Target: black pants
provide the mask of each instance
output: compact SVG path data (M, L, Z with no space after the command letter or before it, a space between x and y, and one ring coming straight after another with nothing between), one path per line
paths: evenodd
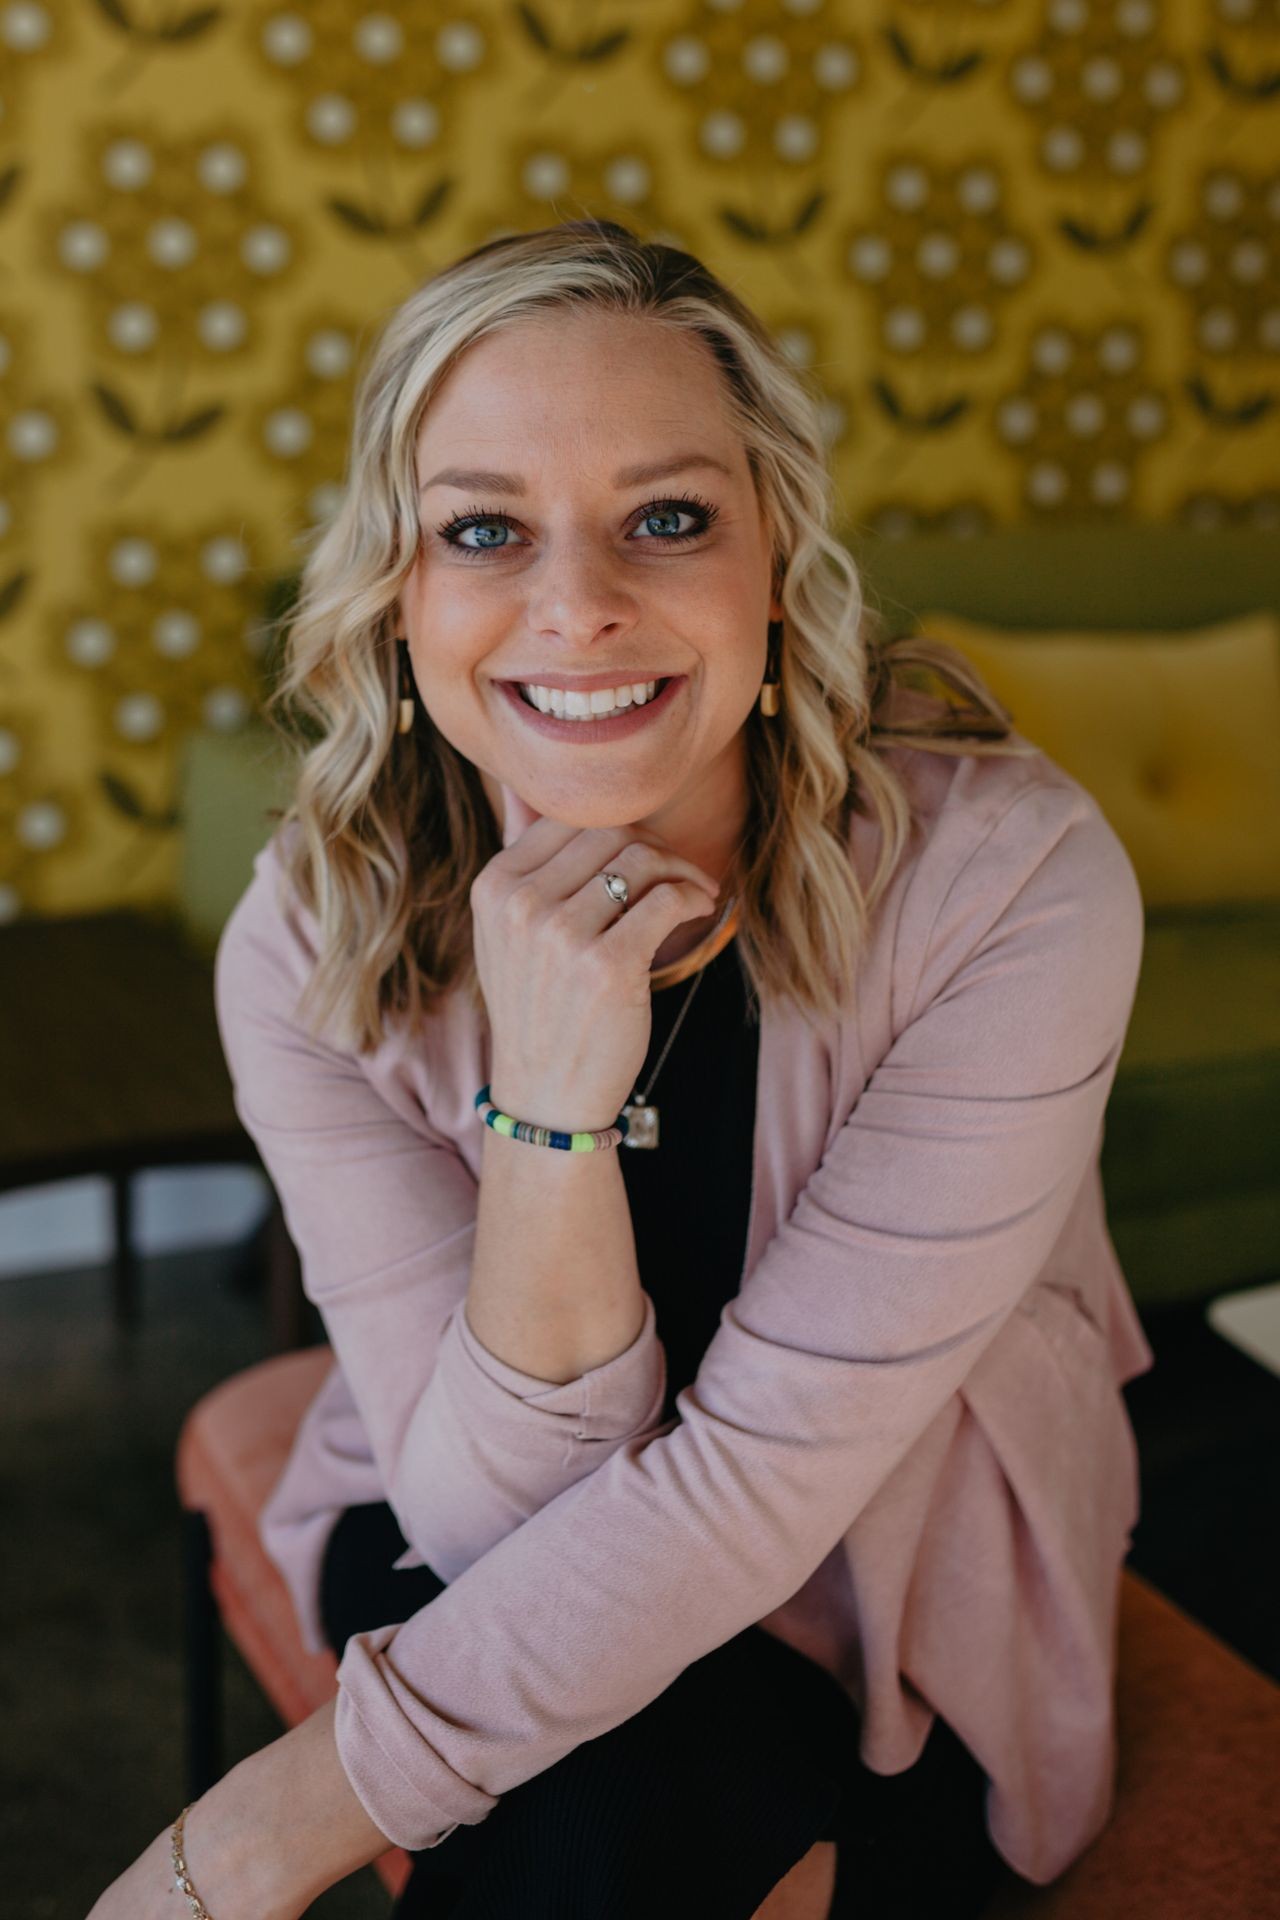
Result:
M837 1842L837 1883L830 1915L873 1920L975 1920L1008 1870L985 1831L983 1771L939 1715L917 1765L894 1776L878 1776L857 1758L858 1709L827 1670L754 1625L688 1667L644 1709L505 1794L478 1826L461 1825L440 1845L419 1852L392 1920L708 1920L750 1920L775 1885L818 1839ZM331 1535L322 1571L321 1610L328 1641L339 1654L352 1633L407 1619L444 1589L431 1569L392 1570L407 1544L388 1505L381 1503L347 1509Z

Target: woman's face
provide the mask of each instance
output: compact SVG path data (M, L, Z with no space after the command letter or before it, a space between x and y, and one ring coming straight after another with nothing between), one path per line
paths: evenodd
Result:
M768 620L782 618L772 587L769 539L742 446L726 417L717 368L702 343L641 317L561 312L521 323L475 344L457 361L428 408L416 447L423 543L399 601L418 690L435 726L481 772L498 820L503 782L539 813L579 827L647 822L678 846L705 840L712 820L737 833L745 812L745 725L764 675ZM592 739L567 720L549 727L514 695L516 683L618 687L671 677L676 684L638 727L634 705L618 736ZM670 468L639 479L629 468Z

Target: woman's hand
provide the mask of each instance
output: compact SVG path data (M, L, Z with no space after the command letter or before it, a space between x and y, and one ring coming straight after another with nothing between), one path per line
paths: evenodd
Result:
M675 853L659 835L635 826L576 829L540 815L485 865L470 889L476 961L493 1037L491 1097L505 1112L566 1131L603 1129L613 1124L643 1065L651 1037L650 970L654 955L678 925L716 910L718 889L711 875ZM625 912L610 899L599 876L605 869L624 874L631 893Z

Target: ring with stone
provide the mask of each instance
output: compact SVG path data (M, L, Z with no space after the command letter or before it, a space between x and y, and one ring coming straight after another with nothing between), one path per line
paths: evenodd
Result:
M604 871L601 876L604 886L611 899L618 903L625 909L629 896L629 887L624 875L611 871Z

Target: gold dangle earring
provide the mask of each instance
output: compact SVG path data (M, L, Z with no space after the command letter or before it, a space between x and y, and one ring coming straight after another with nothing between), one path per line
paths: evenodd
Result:
M402 735L411 731L414 720L414 699L409 667L407 643L404 637L398 637L396 644L403 649L399 656L399 704L397 732Z
M780 702L780 667L778 663L783 625L782 621L772 621L768 625L769 646L765 680L762 684L759 696L759 709L762 715L772 717L778 713Z

